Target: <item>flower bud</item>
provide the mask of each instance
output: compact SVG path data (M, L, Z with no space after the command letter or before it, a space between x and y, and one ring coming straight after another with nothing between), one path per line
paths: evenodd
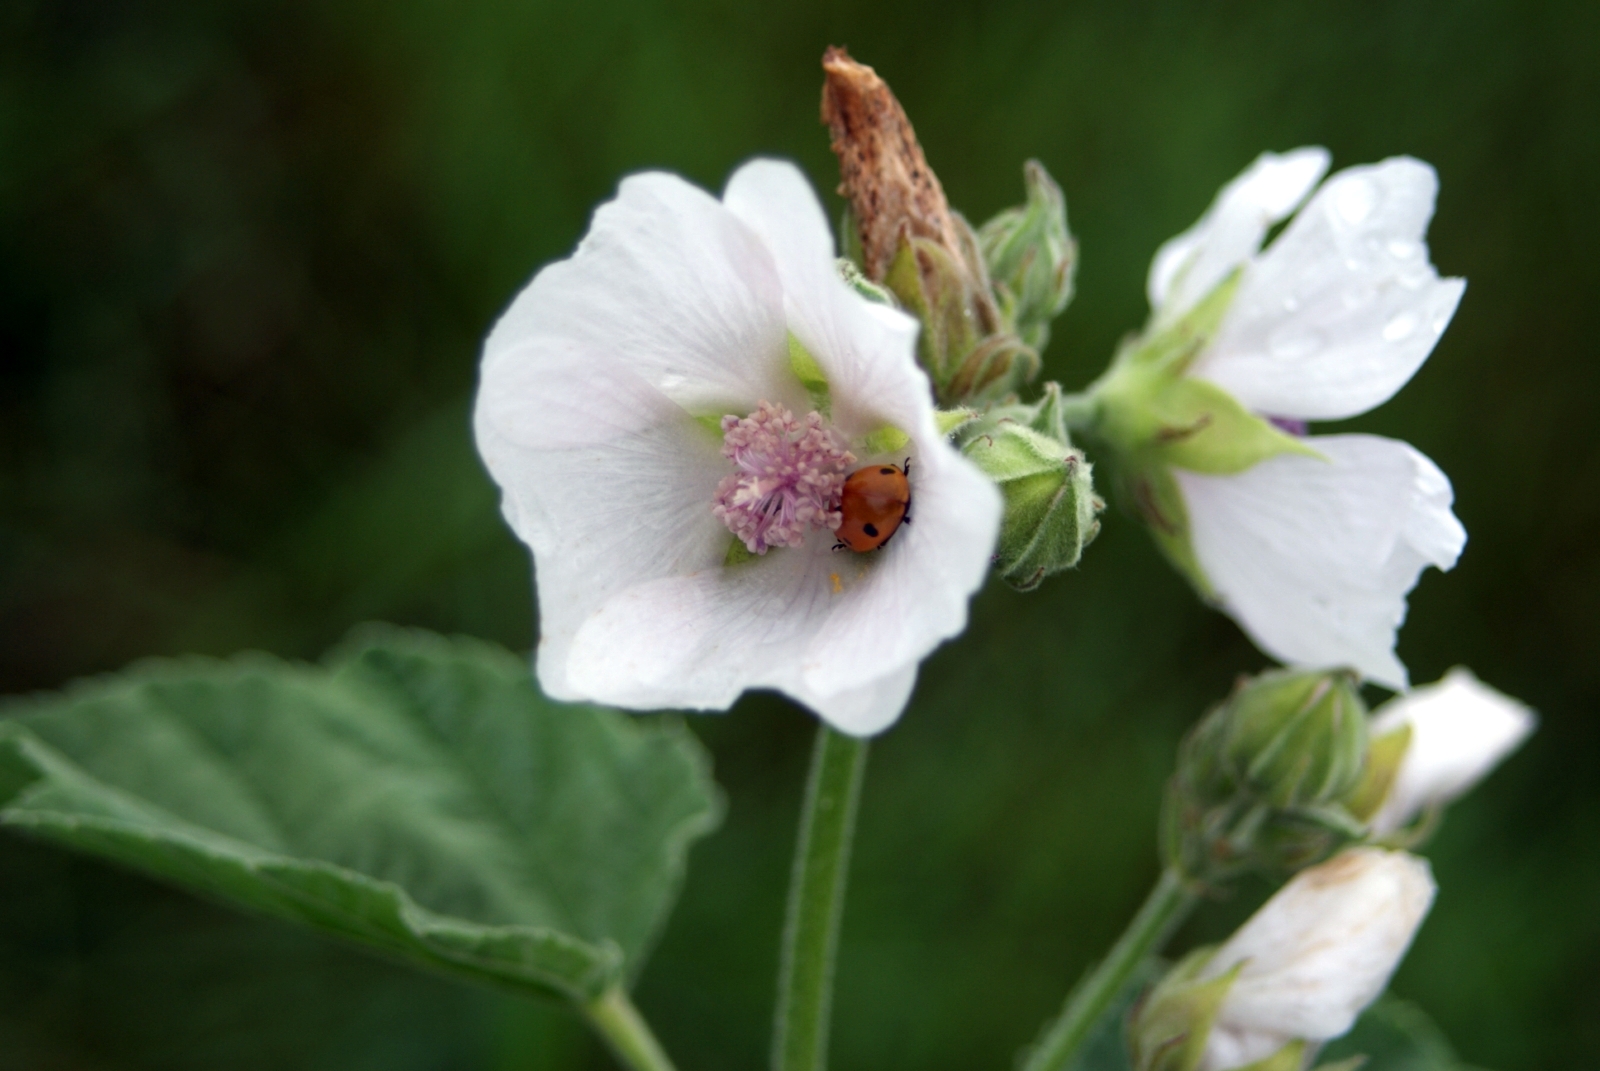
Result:
M1201 720L1183 744L1163 810L1163 843L1169 860L1198 882L1226 881L1245 869L1284 870L1307 865L1360 836L1363 830L1341 804L1360 781L1367 746L1365 709L1349 672L1276 670L1240 682L1231 697Z
M1010 585L1022 591L1036 587L1045 577L1077 565L1083 549L1099 532L1098 513L1105 504L1094 494L1091 464L1064 440L1030 426L1039 417L1035 408L1018 406L998 408L962 429L962 452L998 485L1004 498L1005 512L994 560L995 571Z
M1384 836L1406 826L1426 810L1442 806L1470 789L1532 733L1537 721L1529 707L1481 683L1468 669L1457 667L1437 683L1396 698L1376 712L1369 731L1373 738L1367 776L1351 805L1358 817L1367 818L1373 835Z
M1063 311L1072 298L1078 247L1068 228L1064 195L1040 162L1031 160L1024 165L1026 204L999 213L979 229L978 237L991 282L1004 314L1021 340L1036 351L1042 351L1048 341L1050 321Z
M1243 925L1196 973L1197 982L1232 977L1232 982L1217 1011L1197 1071L1221 1071L1248 1066L1278 1052L1294 1041L1324 1042L1348 1032L1362 1010L1381 994L1430 907L1436 888L1426 861L1406 853L1357 847L1296 875Z
M844 245L870 282L881 284L921 323L917 357L933 383L938 400L945 405L1003 400L1036 375L1041 362L1035 349L1014 333L995 299L977 237L960 214L952 210L904 111L887 84L869 67L854 60L842 49L830 48L823 58L825 77L822 111L841 170L841 190L850 202Z

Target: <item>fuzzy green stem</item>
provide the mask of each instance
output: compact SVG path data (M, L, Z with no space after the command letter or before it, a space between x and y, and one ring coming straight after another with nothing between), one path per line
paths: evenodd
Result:
M616 984L595 1000L581 1006L582 1013L595 1031L601 1036L618 1059L630 1071L675 1071L674 1066L623 988Z
M1141 908L1107 956L1074 987L1060 1016L1047 1026L1039 1042L1028 1055L1021 1071L1066 1071L1094 1029L1141 963L1160 949L1189 914L1198 899L1174 868L1165 869Z
M789 890L782 946L772 1057L773 1071L825 1071L834 963L845 892L850 850L867 750L867 741L846 736L821 724L813 753Z
M1100 417L1100 400L1091 390L1084 393L1066 394L1062 396L1059 403L1060 412L1067 429L1074 431L1081 431L1091 429L1097 425Z

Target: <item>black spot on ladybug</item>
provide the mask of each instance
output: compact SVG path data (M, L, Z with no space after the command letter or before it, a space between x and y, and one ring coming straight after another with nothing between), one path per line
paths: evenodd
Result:
M896 469L889 467L883 467L878 471L883 475L895 475Z
M863 527L863 531L870 537L876 537L879 533L877 527L871 523L866 523Z

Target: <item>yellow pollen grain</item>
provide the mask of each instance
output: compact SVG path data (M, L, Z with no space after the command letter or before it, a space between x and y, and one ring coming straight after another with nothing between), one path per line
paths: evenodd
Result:
M832 585L833 593L838 594L842 592L842 583L839 574L835 572L830 574Z

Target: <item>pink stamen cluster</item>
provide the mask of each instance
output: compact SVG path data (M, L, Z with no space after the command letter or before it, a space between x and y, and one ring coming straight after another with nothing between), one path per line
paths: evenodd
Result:
M784 408L764 401L747 417L724 416L721 424L724 434L723 453L737 469L720 482L712 511L754 554L763 554L771 547L799 547L811 527L836 530L841 522L839 503L845 478L856 458L838 445L837 437L818 412L808 413L803 422Z

